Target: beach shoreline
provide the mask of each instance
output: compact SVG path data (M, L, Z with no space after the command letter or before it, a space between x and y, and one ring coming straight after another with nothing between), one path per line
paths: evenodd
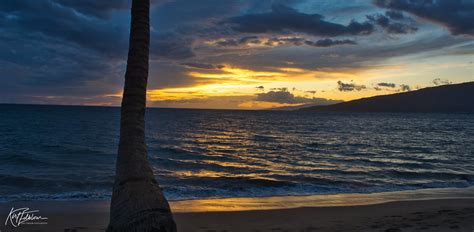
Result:
M323 231L465 231L472 232L474 228L474 192L472 187L460 189L433 189L406 191L386 193L295 196L256 198L233 198L174 201L170 202L180 231ZM28 207L32 210L41 210L37 213L48 218L46 225L21 225L15 228L10 225L1 224L0 228L1 232L12 231L104 231L108 223L109 201L55 201L33 202L9 202L0 204L0 219L5 220L12 208Z

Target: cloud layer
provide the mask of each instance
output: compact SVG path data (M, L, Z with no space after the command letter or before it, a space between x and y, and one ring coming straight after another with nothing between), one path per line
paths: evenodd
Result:
M151 53L149 87L151 93L161 93L150 98L167 106L178 105L186 101L186 106L232 105L237 108L246 101L256 105L268 102L278 104L305 104L332 99L362 97L379 87L377 94L410 89L399 85L392 87L393 82L416 86L419 77L403 76L404 80L396 80L403 72L392 74L390 68L407 69L426 59L452 56L442 64L449 63L452 57L470 56L474 53L471 38L472 32L472 1L380 0L369 2L289 0L262 1L258 0L229 1L213 0L192 1L188 0L153 0L151 12ZM119 104L127 53L130 15L130 0L97 1L93 0L2 0L0 4L0 102L72 104ZM449 83L451 76L435 73L440 79L437 83ZM433 76L421 78L425 85L432 84ZM297 87L299 91L282 91L284 87ZM418 67L410 71L418 74ZM465 81L465 76L455 77Z
M374 3L378 6L396 10L405 11L412 14L432 21L446 26L454 34L474 35L474 12L474 2L469 0L375 0Z
M348 25L344 25L325 21L323 16L318 14L305 14L284 5L274 5L271 12L244 15L231 18L223 22L230 24L234 30L241 32L252 33L284 33L297 32L320 36L362 35L367 35L373 33L373 25L367 22L361 23L354 21L350 22Z
M337 100L333 100L321 98L314 98L300 97L296 96L285 89L277 91L270 91L266 93L261 93L257 94L255 101L272 102L286 104L305 104L312 103L320 105L326 105L333 104L341 102L342 101Z

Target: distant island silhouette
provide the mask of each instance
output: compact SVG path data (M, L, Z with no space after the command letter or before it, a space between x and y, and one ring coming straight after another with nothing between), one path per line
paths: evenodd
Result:
M474 82L468 82L466 83L445 85L434 87L430 87L414 91L364 98L332 105L316 106L298 109L300 111L311 111L356 112L437 112L447 113L456 112L474 112Z

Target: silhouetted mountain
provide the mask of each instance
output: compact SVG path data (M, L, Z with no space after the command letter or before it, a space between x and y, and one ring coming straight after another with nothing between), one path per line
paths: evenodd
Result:
M474 112L474 82L467 82L469 83L456 84L433 87L426 88L414 91L366 98L325 106L318 106L300 109L304 111L321 111L354 112L447 112Z

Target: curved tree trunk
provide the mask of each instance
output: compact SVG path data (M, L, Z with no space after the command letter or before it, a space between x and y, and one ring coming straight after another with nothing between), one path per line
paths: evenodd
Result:
M118 231L131 232L135 231L176 232L176 227L168 203L155 179L147 158L147 150L145 142L145 121L146 95L148 72L150 32L149 23L150 0L133 0L129 50L121 110L120 138L116 168L116 174L111 203L110 220L107 231Z

